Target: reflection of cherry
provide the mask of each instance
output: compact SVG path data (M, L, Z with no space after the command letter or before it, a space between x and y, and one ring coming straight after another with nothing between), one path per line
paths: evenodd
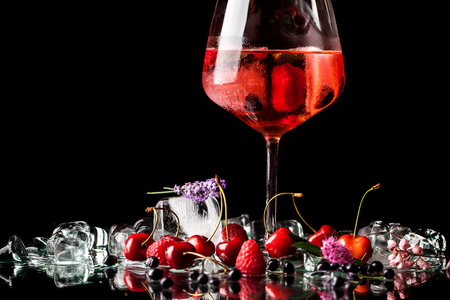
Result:
M136 273L131 271L127 268L125 268L124 271L124 281L127 287L130 291L137 292L147 292L147 290L145 286L146 278L146 277L145 273L139 274L141 273Z
M273 299L288 299L295 291L295 289L293 288L286 287L282 286L277 282L267 282L266 285L265 290L268 296Z

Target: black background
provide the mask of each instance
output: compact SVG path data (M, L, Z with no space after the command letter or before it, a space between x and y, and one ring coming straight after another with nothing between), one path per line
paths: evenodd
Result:
M2 200L0 224L0 243L5 243L11 235L17 234L27 243L35 236L49 237L55 225L67 221L84 220L93 225L109 228L114 223L132 223L146 215L144 209L155 204L160 197L146 193L186 182L210 178L218 174L227 181L227 197L230 217L249 212L251 220L262 218L265 199L265 141L261 135L208 99L203 90L201 82L203 57L215 0L197 2L118 4L106 3L102 6L38 6L19 5L2 9L7 21L2 67ZM443 31L428 11L413 7L377 1L333 1L344 55L346 85L343 94L337 103L283 136L280 145L278 192L302 192L305 196L298 203L303 216L315 228L327 223L338 229L353 229L360 199L366 190L380 181L381 188L368 194L362 208L360 227L378 219L402 223L412 228L431 227L450 236L448 221L448 125L442 114L448 97L446 84L448 59L437 50ZM279 200L280 219L297 219L288 196Z

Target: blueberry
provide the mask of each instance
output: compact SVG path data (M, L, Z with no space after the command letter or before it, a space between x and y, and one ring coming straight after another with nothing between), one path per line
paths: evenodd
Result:
M368 265L366 264L362 264L364 265L360 265L359 268L360 273L364 275L367 274Z
M228 274L228 279L231 281L238 281L241 277L242 274L241 273L238 269L233 269L235 270L231 270Z
M208 283L209 279L207 275L205 274L201 274L198 276L198 280L199 284L204 284Z
M148 257L145 263L146 265L147 266L151 268L155 268L159 266L159 260L158 258L154 256L149 256L151 257Z
M220 284L220 280L216 277L214 277L209 280L209 284L213 286L219 286Z
M386 279L393 279L395 275L395 272L391 269L385 269L383 273L383 277Z
M352 263L346 263L344 266L344 272L349 273L349 272L353 273L357 273L359 271L359 267L356 265Z
M163 277L164 273L161 269L157 268L152 268L147 272L147 276L152 280L159 280Z
M339 270L337 269L341 266L337 263L331 263L330 266L330 270Z
M331 268L330 264L326 261L322 261L318 263L316 267L316 270L331 270Z
M173 280L169 277L165 277L160 281L162 282L160 282L163 288L166 289L167 289L173 286Z
M269 260L267 264L267 268L265 268L269 271L274 271L278 270L279 264L278 260L272 259L270 260Z
M338 288L343 286L345 282L345 281L342 277L336 276L335 276L331 278L330 283L333 288Z
M371 264L372 269L373 267L373 272L379 272L383 271L383 264L379 261L373 261Z
M285 262L285 263L283 267L283 273L288 274L293 274L295 273L295 269L293 264L290 262Z
M117 263L117 257L113 255L108 255L104 258L103 263L103 265L110 266L116 265Z
M262 104L259 100L259 98L256 94L252 93L249 93L246 97L245 99L244 108L250 112L257 112L262 110Z

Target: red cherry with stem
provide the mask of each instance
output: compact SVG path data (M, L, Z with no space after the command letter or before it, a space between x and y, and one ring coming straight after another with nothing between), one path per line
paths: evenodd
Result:
M195 248L197 253L201 254L205 256L210 256L214 254L215 252L215 247L214 243L207 238L207 237L199 235L194 235L187 239L187 242L191 243Z
M235 266L237 255L238 255L242 245L243 244L245 240L238 236L233 236L235 237L231 237L229 241L225 241L218 244L216 248L216 254L219 258L221 262L228 266Z
M191 254L185 254L185 252L196 252L195 246L188 242L174 242L165 249L165 255L167 262L171 268L176 269L183 269L187 268L189 263L196 257Z
M357 215L353 236L349 234L343 235L339 238L339 243L347 247L352 254L354 258L367 262L370 258L373 252L370 240L364 236L356 236L356 232L361 208L363 201L368 192L380 188L380 182L366 191L361 200L360 203Z
M318 231L314 234L308 237L307 240L311 243L320 247L324 246L323 245L323 240L324 240L334 235L335 231L335 229L329 225L323 225L320 229L319 231Z
M370 240L365 236L358 236L354 237L350 234L344 234L339 239L339 243L347 247L352 254L354 258L367 262L370 258L372 254L372 246Z
M295 254L296 248L290 246L296 242L286 233L291 233L293 232L286 228L280 228L268 238L265 243L265 247L271 257L278 258L286 256Z
M125 242L124 249L124 254L126 259L133 261L142 261L146 260L146 254L147 248L155 241L146 233L137 233L129 236Z

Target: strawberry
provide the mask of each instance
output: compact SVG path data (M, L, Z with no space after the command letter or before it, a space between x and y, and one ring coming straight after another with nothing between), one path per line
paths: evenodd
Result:
M154 256L158 258L160 266L161 265L168 265L168 263L165 256L165 249L176 241L175 239L169 237L165 237L158 240L153 243L147 248L146 257Z
M245 241L242 245L236 260L236 268L241 271L242 275L259 276L265 275L266 267L266 263L263 254L256 241L250 239L250 240Z
M237 236L241 238L241 239L245 241L248 240L247 232L245 230L241 225L234 223L229 223L228 226L229 237L230 239L235 236ZM227 240L226 233L226 227L224 227L221 232L221 236L223 241L225 241Z
M272 75L272 101L274 109L280 112L291 112L300 107L305 105L306 93L305 85L306 86L305 72L301 68L295 67L290 64L284 64L282 65L278 65L273 68Z

